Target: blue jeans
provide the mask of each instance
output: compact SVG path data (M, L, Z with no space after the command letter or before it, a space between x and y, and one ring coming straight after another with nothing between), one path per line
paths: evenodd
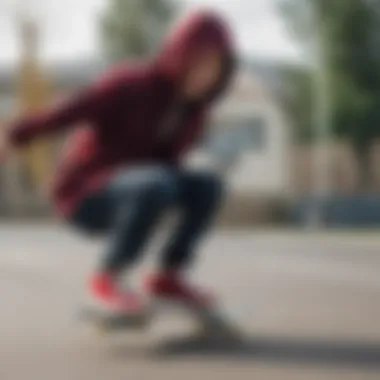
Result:
M74 224L86 232L107 234L111 240L102 265L102 270L117 272L133 265L141 255L144 245L148 240L161 215L174 206L180 210L180 220L172 234L162 254L161 264L164 269L178 269L188 265L192 258L198 241L212 221L213 217L216 213L222 197L222 183L216 175L210 173L186 171L160 166L151 166L126 169L117 174L103 190L86 198L79 206L73 217Z

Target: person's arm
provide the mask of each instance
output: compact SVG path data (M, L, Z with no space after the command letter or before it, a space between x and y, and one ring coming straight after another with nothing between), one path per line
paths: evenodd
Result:
M108 77L96 83L59 105L50 109L22 119L15 122L10 125L5 136L11 146L19 146L27 143L37 137L46 135L60 131L70 127L79 122L86 121L96 121L109 110L110 107L120 92L121 84L119 79L114 77Z

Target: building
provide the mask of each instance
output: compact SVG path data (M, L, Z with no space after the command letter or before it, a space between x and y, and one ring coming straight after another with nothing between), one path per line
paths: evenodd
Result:
M278 218L277 212L281 209L276 205L283 205L290 192L290 129L286 123L286 119L271 88L251 70L242 67L237 75L230 92L216 108L210 133L199 148L192 156L192 165L211 166L223 172L229 185L230 195L225 211L225 220L234 223L251 223L257 220L268 221Z
M212 129L200 151L211 160L213 156L222 163L221 167L231 165L227 174L231 187L234 191L261 196L278 196L287 192L289 184L288 176L289 168L289 132L280 108L260 80L249 72L242 70L237 75L231 91L215 110Z

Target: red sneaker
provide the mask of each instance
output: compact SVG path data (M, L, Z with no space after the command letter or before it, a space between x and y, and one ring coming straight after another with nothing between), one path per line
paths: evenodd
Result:
M142 302L139 296L135 292L120 289L115 278L112 275L104 273L100 273L94 275L90 280L88 285L90 301L92 308L100 312L122 313L131 314L140 313L142 308Z
M148 278L145 285L149 294L154 297L159 299L183 303L199 308L210 307L215 303L215 299L207 292L191 285L185 281L178 273L168 273L170 272L153 275Z

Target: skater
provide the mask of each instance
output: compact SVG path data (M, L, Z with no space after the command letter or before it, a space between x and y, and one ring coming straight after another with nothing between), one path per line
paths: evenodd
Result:
M197 11L181 20L153 59L143 63L123 63L110 70L99 80L66 102L46 111L17 121L11 125L1 142L0 157L4 159L8 150L23 146L38 137L70 129L72 131L53 179L52 199L57 211L69 225L91 234L97 233L106 235L109 243L98 267L88 282L89 297L100 309L112 312L133 313L141 307L141 298L131 289L122 288L118 280L128 274L141 256L145 245L164 212L174 207L179 210L180 219L160 257L159 269L144 282L146 292L154 297L189 303L196 306L206 305L213 301L207 292L190 285L183 275L194 257L197 244L212 222L220 204L223 192L221 180L216 174L186 170L180 165L184 154L199 141L207 123L207 115L215 101L228 88L234 69L234 58L227 26L219 16L209 11Z

